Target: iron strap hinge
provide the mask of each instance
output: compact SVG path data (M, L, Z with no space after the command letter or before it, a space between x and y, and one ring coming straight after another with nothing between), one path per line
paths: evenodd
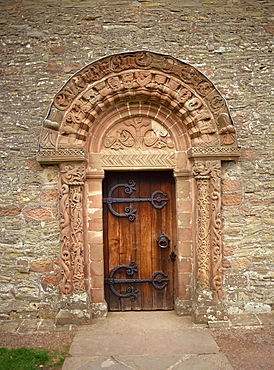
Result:
M166 274L161 271L157 271L153 273L151 279L136 279L128 278L122 279L114 278L114 274L121 269L126 269L126 274L131 277L135 272L138 273L136 261L131 261L129 265L119 265L114 268L110 273L110 277L105 279L105 284L108 284L110 287L110 289L114 295L120 298L129 298L133 301L136 301L137 297L138 290L137 290L132 286L127 287L126 293L118 293L114 286L116 284L124 284L143 283L147 282L151 283L154 288L158 290L164 289L168 284L169 280Z
M124 194L131 195L133 191L136 191L135 184L134 180L129 180L127 184L117 184L111 188L108 194L108 198L103 198L103 203L108 205L109 210L114 216L119 217L125 217L129 219L129 221L134 221L136 217L136 210L133 210L131 206L125 207L125 213L121 214L117 212L113 209L112 204L123 203L150 202L153 207L157 209L162 209L166 205L169 200L166 196L168 195L161 190L157 190L152 193L150 198L122 198L112 197L113 192L120 187L124 188Z

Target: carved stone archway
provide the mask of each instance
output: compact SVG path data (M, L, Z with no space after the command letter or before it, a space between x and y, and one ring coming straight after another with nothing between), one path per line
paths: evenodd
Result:
M138 51L109 56L92 63L75 74L55 96L43 126L37 159L41 163L60 164L60 225L62 278L60 289L67 303L73 301L70 308L83 309L82 303L77 305L75 296L80 296L79 301L83 302L82 294L87 294L88 300L84 309L92 308L94 315L105 311L103 284L102 192L102 181L105 170L166 169L173 170L176 181L177 241L179 256L177 266L177 291L176 308L178 313L184 314L193 312L197 321L206 321L209 313L221 318L225 311L221 308L222 288L221 183L220 173L222 160L234 160L240 156L233 124L225 101L211 82L195 68L170 56L144 51ZM191 247L189 279L189 290L187 298L182 285L182 264L186 262L184 250L183 230L191 230L188 242Z

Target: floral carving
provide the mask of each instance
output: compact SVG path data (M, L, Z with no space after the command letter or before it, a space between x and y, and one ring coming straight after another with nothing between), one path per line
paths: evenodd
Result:
M42 138L40 144L40 148L43 149L51 149L55 148L57 135L58 134L57 131L47 130L49 129L44 129L43 131Z
M210 287L210 281L212 281L212 287L218 300L222 297L222 238L221 229L222 225L221 218L220 185L220 161L198 161L194 163L193 172L197 182L198 197L197 201L198 207L198 222L199 226L198 231L198 281L201 287L209 289Z
M145 150L150 148L159 149L168 148L170 149L174 147L174 144L167 130L163 127L149 119L141 117L137 117L137 118L124 121L122 125L118 125L118 128L114 130L111 130L110 134L107 134L104 143L104 147L116 150L131 148Z
M197 181L197 188L198 192L197 196L198 212L198 254L197 258L198 262L198 272L197 276L199 284L202 288L206 288L209 289L210 283L210 231L209 227L210 223L209 217L210 211L210 205L208 197L209 191L209 186L210 174L211 170L204 161L199 161L194 163L193 169L193 173Z

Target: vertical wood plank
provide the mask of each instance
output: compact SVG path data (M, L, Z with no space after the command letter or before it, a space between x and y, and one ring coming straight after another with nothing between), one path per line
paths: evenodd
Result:
M130 195L125 194L123 186L115 190L112 197L150 198L154 191L160 190L167 194L169 200L166 206L161 209L154 208L150 202L137 202L116 204L112 207L120 214L125 214L125 207L130 206L136 210L136 219L132 223L126 218L113 216L105 203L104 208L104 255L105 279L109 276L110 270L119 265L127 265L134 260L138 265L138 273L131 278L144 279L151 279L154 271L163 271L170 280L167 287L162 290L155 289L151 283L115 284L115 289L121 293L125 293L128 286L132 285L139 291L137 301L133 302L128 298L119 298L113 294L107 285L105 291L110 310L165 310L173 308L173 263L170 259L169 255L173 248L174 234L174 183L172 173L156 171L150 172L107 172L103 184L104 197L107 197L109 191L115 184L127 184L130 179L136 183L136 190ZM171 240L170 248L163 249L158 246L156 240L162 234L167 235ZM115 274L115 278L129 278L124 268Z

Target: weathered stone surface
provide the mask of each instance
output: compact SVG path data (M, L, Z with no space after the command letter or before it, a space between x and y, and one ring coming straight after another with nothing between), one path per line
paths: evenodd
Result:
M0 207L0 217L10 217L19 215L21 213L21 209L18 207L14 205L12 205L8 206Z
M53 263L52 259L46 259L44 260L34 260L30 262L30 270L34 272L48 272L53 270Z
M27 207L23 209L23 213L26 219L31 219L35 220L42 221L48 220L56 218L57 213L57 209L53 208L33 207Z
M108 54L144 49L172 55L195 66L208 77L223 94L230 108L242 154L239 161L222 164L222 216L225 226L223 232L224 248L232 268L224 280L225 303L234 309L239 298L243 304L236 307L242 311L249 307L244 304L255 300L258 304L273 303L273 277L269 272L256 270L272 266L274 238L272 230L274 217L273 201L274 197L273 167L273 93L274 78L271 68L273 64L273 0L260 1L255 7L253 0L208 2L195 0L185 2L183 7L178 6L178 0L137 2L105 1L72 2L64 0L61 5L55 2L23 1L20 5L7 1L1 3L2 26L1 31L1 122L0 175L1 179L0 200L0 238L1 268L0 311L9 316L37 315L37 310L28 308L35 298L41 305L46 298L49 303L45 315L56 313L56 291L47 290L47 298L39 293L42 283L56 288L57 275L47 274L39 281L38 272L28 273L31 261L53 259L60 252L59 225L56 205L58 173L57 166L38 165L35 159L42 124L53 98L57 92L76 70ZM29 281L33 285L20 289L20 295L16 295L18 286ZM8 303L9 309L2 308L1 302ZM182 189L182 198L190 191Z
M60 273L55 273L53 274L45 274L41 276L40 280L48 284L57 285L60 283L61 275ZM49 269L48 271L50 271ZM40 270L39 272L41 272Z

